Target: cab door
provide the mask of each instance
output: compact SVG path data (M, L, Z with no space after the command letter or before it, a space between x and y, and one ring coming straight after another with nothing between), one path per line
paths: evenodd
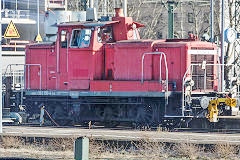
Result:
M92 61L91 62L92 56L92 49L91 45L92 31L90 28L79 28L72 30L72 31L70 43L69 54L68 53L69 62L71 62L72 63L68 63L68 78L69 82L68 86L70 90L89 90L90 86L90 80Z
M68 90L68 71L69 71L68 67L69 63L68 52L69 34L67 29L61 29L60 31L59 29L57 44L55 45L57 45L56 66L56 72L57 76L56 83L56 88L60 90Z
M56 88L57 86L56 79L57 81L56 68L56 52L54 52L55 48L51 48L53 49L48 50L47 61L47 75L46 73L47 77L47 89L54 90L58 89Z

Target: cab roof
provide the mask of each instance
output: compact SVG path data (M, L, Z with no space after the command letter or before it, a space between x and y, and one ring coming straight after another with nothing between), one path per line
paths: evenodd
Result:
M78 26L87 27L94 27L98 26L100 27L108 25L113 24L119 23L121 21L83 21L81 22L67 22L61 23L56 26L61 27L66 27L73 26L73 27L75 26L80 27ZM135 24L137 28L142 27L145 25L134 21L133 20L133 24Z
M101 27L107 25L118 23L120 21L100 21L102 22L98 21L85 21L81 22L69 22L63 23L56 25L59 27L65 27L74 26L91 27L99 26Z

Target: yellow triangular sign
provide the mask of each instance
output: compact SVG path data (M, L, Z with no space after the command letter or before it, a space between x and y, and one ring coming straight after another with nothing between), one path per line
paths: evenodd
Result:
M4 38L20 38L20 36L16 27L12 21L9 22L11 23L9 23L4 35Z
M38 34L35 40L35 41L42 42L42 39L40 34Z

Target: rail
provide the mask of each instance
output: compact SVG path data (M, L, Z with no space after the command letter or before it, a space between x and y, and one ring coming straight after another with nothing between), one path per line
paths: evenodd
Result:
M9 18L24 19L29 19L30 17L30 10L15 10L9 9L6 9L2 10L2 18Z
M195 67L199 67L203 65L205 66L204 69L204 82L203 93L207 92L206 91L207 75L206 66L218 66L219 72L216 72L219 74L217 75L216 76L218 80L218 84L223 83L223 81L219 78L221 77L220 74L221 74L220 69L221 66L231 66L232 71L229 73L232 73L232 77L234 77L234 72L233 70L235 66L232 64L202 64L200 63L196 64L191 64L187 69L182 79L182 116L185 116L186 107L187 105L187 100L185 99L191 99L192 89L193 86L190 86L190 88L189 92L191 93L189 98L188 96L187 98L186 91L186 81L189 80L187 79L192 80L192 72L194 68ZM239 91L237 91L237 97L239 97ZM218 87L218 92L220 92L219 89ZM223 90L222 92L224 92Z
M15 66L24 65L22 64L9 64L6 69L4 73L3 71L3 78L5 78L11 76L12 78L12 89L15 90L19 90L24 88L24 70L20 70L12 67Z
M165 71L166 75L165 86L166 84L165 93L165 106L169 105L168 104L168 68L166 58L166 56L164 52L146 52L148 53L143 53L142 57L141 70L141 83L145 82L144 81L144 59L146 55L160 55L159 60L159 83L162 83L163 82L162 77L162 56L164 59Z
M39 88L41 91L42 83L42 69L41 64L9 64L6 69L3 75L3 77L10 76L14 77L13 78L13 85L15 85L15 82L20 82L21 88L19 89L23 89L25 87L27 89L31 89L30 86L30 67L37 66L39 67L39 72L37 73L39 76ZM11 66L23 66L24 70L20 72L23 74L18 73L14 73L17 71L11 68L14 68ZM26 78L27 80L27 85L26 82ZM27 68L27 73L26 71Z
M8 40L6 39L5 38L6 42L3 42L2 46L2 50L5 51L24 51L26 46L26 45L30 43L30 41L20 40L11 40L8 42L7 42Z

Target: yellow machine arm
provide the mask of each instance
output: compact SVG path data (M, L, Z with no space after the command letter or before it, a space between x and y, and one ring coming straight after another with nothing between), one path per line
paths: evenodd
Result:
M210 122L218 122L219 111L218 108L219 106L223 106L236 107L237 103L237 100L234 98L219 98L211 100L209 102L208 108L208 112L207 117Z

